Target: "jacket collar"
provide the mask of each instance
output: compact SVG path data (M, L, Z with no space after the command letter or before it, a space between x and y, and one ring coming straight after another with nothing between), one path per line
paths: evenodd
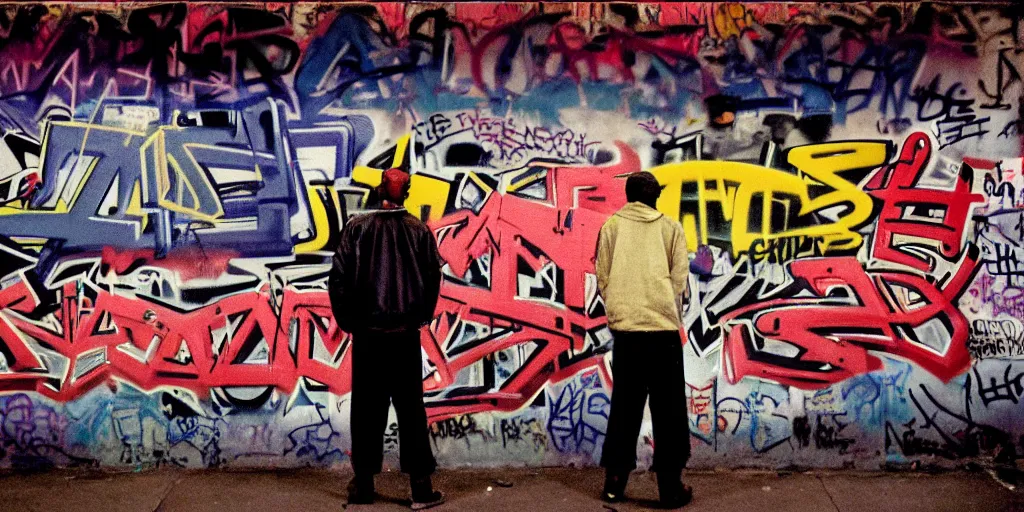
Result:
M379 214L394 213L405 212L408 210L404 207L399 208L387 209L379 208L371 209L367 209L355 212L353 215L364 215Z
M657 220L664 216L661 212L645 204L638 202L630 202L619 210L615 215L630 220L642 222L652 222Z

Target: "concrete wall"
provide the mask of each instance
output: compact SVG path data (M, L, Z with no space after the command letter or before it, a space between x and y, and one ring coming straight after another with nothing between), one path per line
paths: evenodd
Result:
M330 249L346 216L358 211L382 169L398 165L416 172L410 207L437 231L448 274L435 322L423 333L424 380L435 450L443 466L596 465L609 412L611 342L595 287L592 258L598 228L624 201L623 174L650 169L667 186L658 208L684 223L693 253L691 288L696 291L684 325L693 466L878 466L916 462L950 465L974 455L1015 458L1024 428L1024 324L1021 12L1007 5L754 3L618 4L174 4L134 3L80 5L9 5L0 9L0 278L0 466L220 467L346 464L348 449L349 338L332 321L325 285ZM648 421L637 444L642 465L649 463L653 441ZM397 424L386 429L388 460L397 462Z

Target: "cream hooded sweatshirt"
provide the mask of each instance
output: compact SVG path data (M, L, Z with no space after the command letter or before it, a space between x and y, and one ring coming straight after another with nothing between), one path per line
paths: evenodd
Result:
M651 207L638 202L630 202L606 221L599 233L596 264L599 291L604 299L610 329L614 331L677 331L681 325L682 302L688 293L688 271L689 263L685 236L682 226Z

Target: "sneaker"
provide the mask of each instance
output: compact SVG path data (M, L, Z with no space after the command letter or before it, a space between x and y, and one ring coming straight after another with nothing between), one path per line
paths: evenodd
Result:
M628 473L624 475L610 472L606 472L604 487L602 494L602 501L609 503L617 503L624 499L624 492L628 482Z
M664 508L671 509L676 509L681 508L689 504L693 498L693 491L691 487L681 483L679 490L667 497L663 495L660 496L660 503Z
M444 494L433 489L430 476L411 478L412 502L412 510L422 510L442 504L445 500Z
M374 503L376 496L373 479L353 478L348 487L348 499L346 503L356 505L368 505Z
M693 491L691 487L682 483L679 473L664 475L660 473L657 475L660 503L664 508L673 509L680 508L690 503L693 497Z
M414 496L411 508L413 510L422 510L434 507L443 504L445 501L445 496L442 492L434 490L430 494L422 496Z

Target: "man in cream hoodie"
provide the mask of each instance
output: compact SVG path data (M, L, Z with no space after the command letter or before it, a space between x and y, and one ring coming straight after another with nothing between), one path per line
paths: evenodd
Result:
M603 498L607 502L621 501L631 471L636 468L636 445L641 426L645 402L649 396L655 440L652 470L656 472L661 503L671 508L683 506L692 499L692 488L681 483L681 473L690 455L689 427L686 412L682 343L680 332L683 305L688 299L688 254L682 225L654 209L662 188L652 174L644 172L631 175L626 182L627 203L602 226L598 241L596 264L599 289L604 299L608 323L614 337L612 368L614 384L611 409L601 463L607 469Z

